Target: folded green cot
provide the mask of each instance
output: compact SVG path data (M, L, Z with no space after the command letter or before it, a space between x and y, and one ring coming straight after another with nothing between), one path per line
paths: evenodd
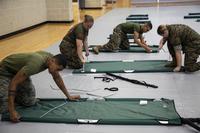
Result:
M190 13L187 15L200 15L200 12L196 12L194 13Z
M107 73L105 72L114 73L131 73L148 72L172 72L173 70L173 68L167 67L164 65L170 62L166 60L129 60L123 60L121 61L94 61L86 62L83 67L83 68L74 70L73 73Z
M127 20L127 22L131 22L136 23L143 24L151 22L152 21L144 20Z
M82 99L79 101L67 101L63 99L41 99L35 106L27 107L17 106L16 109L21 116L21 121L32 122L36 122L59 123L72 123L76 124L80 123L101 124L139 125L180 125L181 121L180 117L175 108L174 101L167 99L161 99L157 100L153 99L144 99L122 98L119 99L111 98L101 100L92 100ZM11 120L9 118L9 113L2 114L2 120L5 121Z
M128 49L120 49L113 51L115 52L130 52L141 53L145 53L146 51L143 47L136 45L130 45L130 48ZM153 46L148 46L152 49L152 53L154 53L158 52L158 45L151 45ZM94 47L97 45L90 45L89 47L89 51L91 51L92 52ZM100 52L114 52L112 51L103 49L101 49Z
M148 14L132 14L127 17L148 17Z
M188 16L184 16L184 19L193 19L200 18L200 15L192 15Z
M126 20L148 20L150 18L146 17L127 17Z

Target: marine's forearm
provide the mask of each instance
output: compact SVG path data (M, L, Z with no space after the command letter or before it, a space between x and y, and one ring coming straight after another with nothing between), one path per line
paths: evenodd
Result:
M175 53L176 59L176 63L178 64L175 64L179 67L181 67L182 63L182 58L181 51L180 50L176 50Z
M53 73L55 74L52 74L54 80L57 85L60 89L65 95L67 97L69 97L70 96L67 90L61 77L58 73Z
M86 52L88 53L89 51L87 39L84 41L84 47Z
M77 54L80 60L83 62L84 60L82 53L82 50L83 44L81 40L78 40L77 43Z
M15 102L16 90L16 85L15 84L13 85L12 81L10 85L9 84L8 93L8 109L10 113L14 112L15 110L15 103L14 100Z
M137 44L145 49L148 49L148 46L145 44L144 44L137 39L135 41L136 45Z

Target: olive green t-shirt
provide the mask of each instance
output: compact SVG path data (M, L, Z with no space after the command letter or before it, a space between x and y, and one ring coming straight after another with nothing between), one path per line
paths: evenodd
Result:
M127 23L122 23L118 25L122 30L125 34L133 34L135 32L139 32L137 33L142 34L142 30L140 24L131 22L125 22Z
M198 44L194 42L196 41L200 42L200 35L195 31L193 29L186 25L180 24L175 24L171 25L167 25L167 29L169 30L169 36L167 40L171 45L176 46L180 45L185 46L193 45L197 44L198 46Z
M46 62L46 61L48 57L52 57L54 56L50 53L43 51L39 51L37 52L29 53L25 53L13 54L3 59L0 63L0 75L5 76L12 76L16 75L17 72L21 70L22 71L26 74L25 75L29 77L30 76L38 73L47 69Z
M69 30L67 34L64 38L64 40L69 41L75 44L76 43L76 39L81 39L79 40L85 41L85 40L88 35L88 30L85 29L83 25L83 23L80 23L76 25Z

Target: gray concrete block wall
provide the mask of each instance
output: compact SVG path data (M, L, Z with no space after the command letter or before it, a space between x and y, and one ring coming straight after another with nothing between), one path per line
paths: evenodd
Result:
M36 24L46 21L46 5L45 0L0 0L0 35L8 34L8 33L12 32L29 27Z
M102 8L102 7L105 3L105 1L103 0L85 0L85 8Z
M72 21L73 19L72 4L72 0L0 0L0 36L8 34L28 27L47 21Z
M47 20L50 21L72 21L73 19L73 13L72 4L72 0L46 0L46 4L47 16Z

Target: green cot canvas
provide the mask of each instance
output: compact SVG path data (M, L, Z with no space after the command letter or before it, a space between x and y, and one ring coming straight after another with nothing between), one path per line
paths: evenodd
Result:
M133 36L133 34L127 34L127 39L134 39ZM112 35L111 33L107 39L110 39ZM93 47L97 45L95 45L90 45L90 47ZM136 45L132 45L134 46L138 46L137 43ZM157 45L152 45L155 46ZM158 45L157 46L158 48Z
M147 51L145 49L137 45L131 45L129 49L125 50L119 49L120 50L115 50L114 52L131 52L140 53L144 53ZM148 46L152 49L152 53L154 53L158 52L158 46L156 45L151 45L153 46ZM90 46L89 47L89 51L93 52L93 47L97 46L96 45L92 45ZM113 52L113 51L107 50L102 49L102 50L99 51L101 52Z
M120 99L110 98L102 100L92 100L82 99L79 101L67 101L63 99L41 99L35 106L27 107L17 106L16 108L21 116L21 121L32 122L60 123L72 123L77 124L75 123L99 124L134 125L156 125L160 124L169 125L181 125L181 120L179 115L176 111L175 106L173 100L165 99L156 100L152 99L134 99L130 98L124 99L126 98ZM7 113L2 115L2 121L9 121L9 114Z
M138 60L134 61L130 60L125 60L121 61L96 61L86 62L83 67L84 68L78 69L73 70L73 73L104 73L108 72L113 73L131 73L148 72L172 72L173 70L173 68L167 67L165 67L165 63L166 64L170 62L166 60Z

